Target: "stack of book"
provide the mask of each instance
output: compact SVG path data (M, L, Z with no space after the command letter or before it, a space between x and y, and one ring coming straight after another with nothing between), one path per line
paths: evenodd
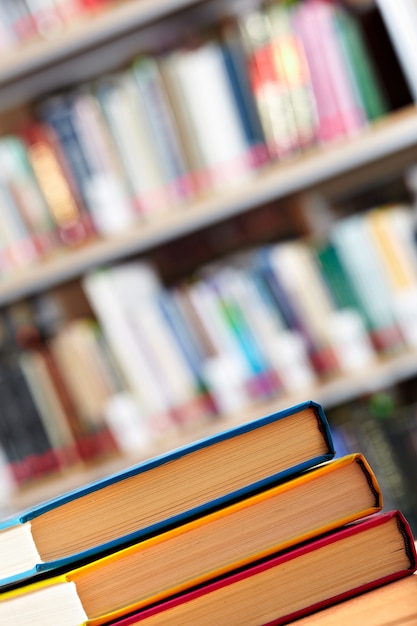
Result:
M406 577L417 569L417 554L409 526L400 511L382 512L382 495L376 479L365 458L358 453L336 459L328 421L320 404L309 401L211 436L55 499L3 524L0 536L0 623L13 625L70 626L85 624L199 624L283 624L325 608ZM414 593L414 613L417 609L417 599Z

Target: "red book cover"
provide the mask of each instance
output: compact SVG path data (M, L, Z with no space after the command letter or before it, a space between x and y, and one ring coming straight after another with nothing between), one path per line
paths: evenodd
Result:
M393 511L388 513L377 514L343 527L336 531L265 560L165 601L115 622L119 626L132 626L136 624L198 624L198 610L213 614L213 625L220 614L227 617L228 626L242 624L242 611L245 611L245 625L263 624L267 626L278 626L411 574L417 569L417 554L409 525L400 512ZM398 542L403 564L387 566L384 561L388 554L390 541ZM338 582L346 569L347 560L354 547L359 556L365 554L366 558L353 558L353 566L342 585ZM325 581L336 581L334 594ZM378 535L386 530L390 530L383 540ZM379 549L372 552L372 546L378 545ZM314 558L307 558L314 552Z

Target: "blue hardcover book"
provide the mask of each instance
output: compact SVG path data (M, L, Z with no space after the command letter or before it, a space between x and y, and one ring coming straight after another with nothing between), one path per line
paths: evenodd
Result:
M70 97L63 95L52 96L44 101L39 106L39 113L43 121L53 129L63 154L80 196L85 206L88 206L88 194L87 190L88 184L91 174L90 168L79 139L73 120L73 112L71 106Z
M164 531L272 485L286 480L322 462L332 459L335 453L327 419L321 406L314 401L307 401L281 411L228 429L159 456L63 495L33 508L25 513L3 522L0 526L0 585L6 586L46 572L73 566Z

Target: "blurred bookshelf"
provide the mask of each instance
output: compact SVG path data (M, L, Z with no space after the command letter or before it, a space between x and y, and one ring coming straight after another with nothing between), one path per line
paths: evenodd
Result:
M102 3L57 30L2 49L0 68L0 162L7 172L0 182L0 293L2 357L0 384L27 390L28 418L14 431L0 410L0 442L5 441L5 477L16 456L15 474L0 501L7 514L178 445L311 397L330 410L417 378L414 306L417 270L412 234L415 228L415 164L417 160L417 111L408 69L386 17L385 2L349 2L334 5L318 1L314 20L334 34L320 53L337 97L325 91L311 53L318 36L307 27L311 2L302 0L303 9L278 9L278 3L231 3L227 10L217 0L130 0ZM357 268L344 269L357 298L349 301L357 313L345 316L346 294L331 293L331 277L320 273L317 246L342 245L342 224L351 224L355 257L369 244L361 231L373 228L373 215L388 214L377 262L387 296L379 294L378 306L392 321L380 325L365 290L373 292L380 277L359 288L354 279ZM245 265L249 254L260 258L275 253L300 264L309 256L303 283L311 298L293 294L281 300L262 286L272 268ZM197 313L202 301L229 319L211 336ZM273 70L264 70L273 48L286 85L267 92ZM263 319L271 325L277 360L268 351L268 339L255 340ZM245 313L246 283L256 291L260 311ZM358 57L352 56L352 41L360 44L367 73L359 77ZM355 367L341 356L344 341L355 345ZM222 277L238 267L240 274L231 292ZM86 360L92 379L90 403L82 358ZM400 268L390 254L403 248L407 254ZM51 177L61 185L53 200L46 182ZM49 150L49 163L34 155L41 144ZM117 346L138 343L126 358ZM273 106L280 108L286 128L276 122ZM285 381L285 367L294 368L294 381ZM237 396L224 391L229 376ZM328 339L325 312L333 333L342 335ZM36 397L36 385L42 381L45 397ZM27 198L15 193L24 180ZM202 299L190 314L190 298ZM57 433L50 418L58 408ZM311 308L315 298L324 320ZM393 48L379 58L388 40ZM109 400L113 411L100 414ZM291 322L288 301L297 313ZM277 363L281 347L287 361ZM327 62L336 49L337 63ZM183 106L192 122L184 122ZM94 369L92 355L102 363ZM138 398L147 399L138 409Z

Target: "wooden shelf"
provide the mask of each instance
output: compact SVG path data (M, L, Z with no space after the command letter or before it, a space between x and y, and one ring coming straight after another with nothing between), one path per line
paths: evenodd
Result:
M287 162L268 166L246 183L204 199L193 202L189 206L167 213L151 222L138 224L138 226L111 238L97 240L79 249L67 252L18 271L0 280L0 306L5 305L19 298L31 295L82 275L92 268L122 259L128 255L145 252L160 244L217 223L271 201L278 200L295 192L307 189L336 177L346 175L357 169L372 165L380 159L391 157L417 145L417 107L411 106L365 129L354 137L320 148L316 148Z
M401 353L383 360L378 359L373 366L367 368L365 374L363 370L327 381L294 394L283 394L265 402L254 404L243 411L209 420L172 436L154 442L150 448L135 455L114 457L106 462L86 468L77 468L30 486L25 490L12 494L8 502L0 503L0 516L11 515L33 505L112 473L126 468L145 459L156 455L234 426L280 410L309 399L320 402L326 410L366 393L374 392L401 381L417 374L417 351Z
M99 13L85 18L67 27L53 39L40 39L12 50L3 54L0 63L0 85L5 85L33 73L58 64L63 60L106 43L138 28L149 24L181 10L197 5L201 0L126 0L115 4Z

